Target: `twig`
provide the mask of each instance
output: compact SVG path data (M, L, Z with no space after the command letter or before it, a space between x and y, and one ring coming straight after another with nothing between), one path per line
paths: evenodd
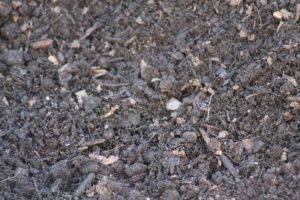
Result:
M14 176L10 177L7 178L0 181L0 183L11 180L11 179L15 179L16 178L21 174L23 170L17 170L17 172Z
M81 145L82 146L78 149L80 150L84 150L88 148L89 147L104 143L106 140L102 138L98 139L96 139L89 141L88 141Z
M43 199L41 194L38 188L38 186L36 181L33 177L33 181L35 189L35 190L37 193L39 199Z
M112 83L98 83L102 86L109 87L118 87L127 86L131 83L114 83L116 84Z
M87 29L85 33L80 39L80 41L84 40L92 34L92 32L93 32L100 27L100 23L98 22L96 22L93 26Z
M74 196L80 197L78 196L80 196L84 193L87 187L90 187L88 186L92 183L95 178L95 173L90 173L85 179L79 186L75 192L74 191Z
M235 168L231 161L223 154L222 155L221 153L220 158L224 165L228 170L237 180L239 179L238 172Z

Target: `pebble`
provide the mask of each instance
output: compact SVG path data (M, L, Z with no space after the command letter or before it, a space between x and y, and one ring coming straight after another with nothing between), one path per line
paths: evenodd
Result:
M146 81L150 81L154 78L156 78L160 76L159 71L155 68L146 63L144 60L141 60L140 67L141 73L140 71L141 75L142 76L140 77Z
M179 109L182 104L180 101L172 97L173 98L170 98L166 104L166 109L170 111L174 111Z
M143 164L139 163L134 163L136 164L133 164L129 166L126 167L125 172L127 175L127 176L131 177L135 175L140 174L146 171L147 170L147 166Z
M8 16L10 14L11 10L11 9L10 5L6 3L1 1L0 4L0 16Z
M183 136L183 137L186 141L194 143L195 141L196 143L197 138L197 134L194 132L186 131L188 132L184 132L182 136Z
M20 27L15 23L9 23L5 24L5 25L1 27L1 35L10 40L14 39L18 37L20 33Z
M8 50L4 51L4 53L0 55L0 60L4 61L7 65L20 65L24 64L24 59L23 52L18 50Z
M179 200L180 198L180 196L177 190L175 189L169 189L165 191L162 196L164 197L161 199L170 200Z

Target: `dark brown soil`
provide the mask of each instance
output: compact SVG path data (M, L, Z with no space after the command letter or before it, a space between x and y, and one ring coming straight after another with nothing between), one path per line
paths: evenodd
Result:
M300 5L298 0L245 0L236 5L237 0L180 1L170 0L138 0L134 1L118 0L1 0L0 8L0 199L191 199L300 199L300 76Z

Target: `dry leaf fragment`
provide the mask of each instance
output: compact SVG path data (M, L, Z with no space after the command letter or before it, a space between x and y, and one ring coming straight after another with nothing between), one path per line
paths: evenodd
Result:
M253 6L251 5L249 6L248 7L246 13L247 16L251 16L253 12Z
M116 105L112 107L110 111L104 114L99 118L103 119L106 118L114 114L120 107L119 105Z
M88 155L90 156L88 157L93 158L99 160L102 164L107 165L113 164L115 162L119 160L119 157L111 155L108 157L103 156L99 155L94 155L96 154L92 153Z
M11 3L12 7L15 9L16 9L22 5L22 2L21 1L13 0Z
M290 104L291 107L294 108L299 108L300 107L300 103L296 101L292 101Z
M231 0L229 4L231 6L237 6L242 3L243 0Z
M218 138L222 138L222 139L227 137L229 135L228 131L222 130L224 131L220 131L218 134Z
M288 44L282 46L286 49L289 50L290 50L298 46L298 43L294 43L292 44Z
M80 44L79 40L74 40L71 45L71 48L76 49L80 48Z
M84 100L84 97L87 97L88 95L86 92L86 90L81 90L75 93L75 94L77 98L78 103L80 104L78 105L82 105Z
M59 63L58 58L57 60L56 56L52 55L51 54L48 58L49 61L55 65L58 65Z
M245 139L242 141L243 148L247 150L248 151L250 151L252 148L254 144L254 140L249 138Z
M282 19L282 13L280 11L276 11L273 13L273 17L277 18L278 19Z
M281 9L280 11L276 11L273 13L273 17L274 17L281 20L281 19L285 19L285 20L289 19L293 17L293 13L290 12L285 9Z
M289 111L285 112L282 114L282 116L285 121L289 121L292 120L293 116L294 115L290 112Z
M288 11L285 9L281 9L280 11L283 19L287 19L285 20L292 18L293 17L293 13Z
M33 43L32 45L33 49L40 49L47 48L53 44L53 40L51 39L47 39L39 41Z
M282 78L288 80L293 86L297 87L298 85L298 84L295 78L294 77L283 74Z
M298 5L297 3L296 10L296 21L298 21L300 17L300 2Z
M241 38L246 38L248 36L247 32L246 32L242 30L241 30L239 34Z
M172 153L177 156L180 157L186 157L186 154L184 150L174 150Z
M92 74L93 78L96 78L104 75L107 74L108 71L107 70L102 68L98 66L92 66L90 70Z

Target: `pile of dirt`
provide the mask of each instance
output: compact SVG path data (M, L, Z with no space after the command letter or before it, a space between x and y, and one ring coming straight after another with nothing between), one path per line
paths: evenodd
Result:
M220 199L300 199L299 181L300 177L300 65L300 3L296 0L246 0L179 1L165 0L158 1L90 0L59 1L55 0L1 0L0 6L0 199Z

